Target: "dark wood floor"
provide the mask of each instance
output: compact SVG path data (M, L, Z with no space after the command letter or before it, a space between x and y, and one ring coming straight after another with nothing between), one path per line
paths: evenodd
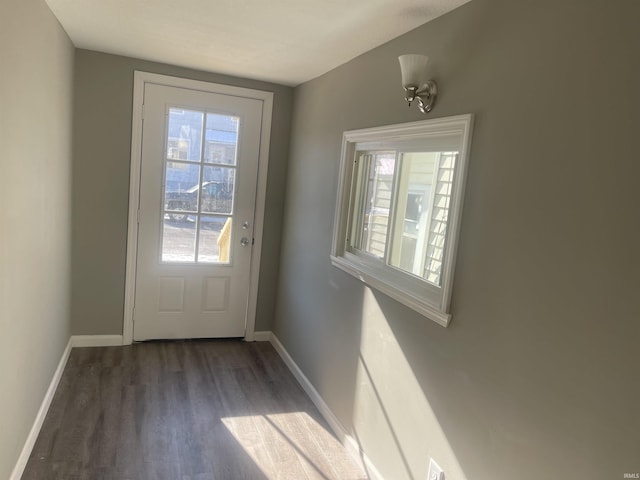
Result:
M73 349L59 386L22 478L26 480L110 480L317 479L361 479L366 477L346 453L316 409L270 344L265 342L248 343L232 340L142 343L124 347L82 348Z

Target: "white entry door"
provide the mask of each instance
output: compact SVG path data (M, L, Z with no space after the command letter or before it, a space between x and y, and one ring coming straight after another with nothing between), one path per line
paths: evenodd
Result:
M262 104L260 100L147 83L144 89L144 98L138 222L138 241L133 319L133 340L189 338L244 337L250 277L254 214L261 130Z

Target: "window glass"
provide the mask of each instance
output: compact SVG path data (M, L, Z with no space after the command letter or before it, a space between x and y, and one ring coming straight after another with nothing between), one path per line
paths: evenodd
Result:
M238 117L209 112L169 107L167 113L166 159L164 169L163 227L160 233L162 237L161 242L160 261L168 263L231 263L231 230L234 201L236 170L238 166L237 149L240 122Z
M236 165L236 154L238 137L239 121L239 117L211 113L207 113L206 118L205 157L205 162L219 164L232 165Z
M203 112L174 108L169 108L169 114L167 148L167 159L176 160L193 161L200 162L201 142L202 128L204 115Z
M233 168L204 166L204 177L202 193L202 213L216 213L231 214L233 206L233 196L236 170Z
M362 194L362 202L354 232L353 246L374 256L380 258L384 257L386 244L393 179L396 157L394 152L357 152L357 156L362 165L359 169L360 175L357 181L361 184Z
M356 221L353 225L351 247L358 250L384 260L389 249L388 264L422 278L435 285L440 286L442 262L455 159L459 152L432 152L358 151L354 179L358 193ZM393 228L389 228L392 204L395 214Z

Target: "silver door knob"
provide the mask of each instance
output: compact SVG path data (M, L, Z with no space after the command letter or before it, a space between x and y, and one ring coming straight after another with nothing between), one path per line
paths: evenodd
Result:
M240 241L240 245L243 246L245 246L249 244L249 239L246 237L242 237Z

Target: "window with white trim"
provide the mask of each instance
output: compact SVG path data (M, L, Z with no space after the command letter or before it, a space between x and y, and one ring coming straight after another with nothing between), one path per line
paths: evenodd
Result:
M334 265L442 325L448 325L450 318L449 307L459 223L461 214L466 168L472 124L472 115L454 117L344 132L340 176L331 259Z

